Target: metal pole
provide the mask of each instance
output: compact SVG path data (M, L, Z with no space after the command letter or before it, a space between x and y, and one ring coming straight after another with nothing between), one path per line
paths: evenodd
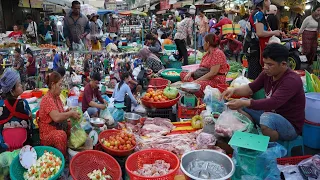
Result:
M34 20L32 24L33 25L33 29L35 34L36 41L36 45L38 45L38 40L37 42L38 39L36 29L35 31ZM33 13L32 9L31 0L29 0L29 6L31 10L31 14L33 18Z
M195 59L196 61L197 52L196 54L197 50L197 35L196 30L195 19L196 15L195 14L193 26L193 30L195 35L194 36L194 45L195 55ZM193 6L195 4L195 0L193 0Z

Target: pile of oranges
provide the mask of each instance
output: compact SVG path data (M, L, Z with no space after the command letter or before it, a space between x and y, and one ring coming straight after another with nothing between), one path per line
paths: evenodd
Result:
M163 90L155 90L151 88L149 88L148 87L147 92L142 98L143 99L150 102L164 102L170 99L167 98L169 97L167 97L163 94Z

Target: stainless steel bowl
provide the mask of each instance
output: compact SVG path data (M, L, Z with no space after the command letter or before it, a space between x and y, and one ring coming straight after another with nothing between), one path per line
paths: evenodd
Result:
M181 89L186 92L191 93L195 93L199 91L201 86L199 84L190 82L185 82L187 83L183 83L181 86Z
M198 177L196 177L190 174L187 170L188 165L194 160L211 161L222 166L226 171L228 173L225 177L218 179L213 179L216 180L226 180L230 178L234 174L235 170L235 166L231 158L224 154L220 152L213 150L195 150L184 154L182 157L180 167L184 174L190 178L196 180L205 180Z
M140 121L141 116L137 114L133 113L125 113L124 117L127 122L132 124L135 125L139 123Z
M103 127L105 123L105 120L101 118L95 118L97 117L93 118L90 118L90 124L95 127Z

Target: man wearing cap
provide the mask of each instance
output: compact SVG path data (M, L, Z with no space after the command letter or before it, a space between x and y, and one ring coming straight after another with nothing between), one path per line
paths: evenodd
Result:
M264 71L260 74L258 78L248 85L244 85L237 88L229 89L222 93L222 97L229 98L233 95L244 96L250 96L257 92L263 88L265 92L266 99L253 100L243 99L233 100L227 103L227 106L231 109L238 110L250 118L256 124L260 127L263 135L270 137L270 141L287 141L294 140L297 136L301 134L305 118L305 96L303 88L303 84L300 76L289 68L288 68L287 63L289 52L285 46L277 43L272 43L265 48L263 53Z
M279 21L276 15L277 15L277 6L273 5L270 5L269 10L267 12L267 21L269 25L271 30L273 31L274 30L279 30Z
M83 39L86 35L90 33L90 29L89 25L88 18L80 12L81 6L79 1L73 1L72 3L71 12L65 16L63 29L64 35L66 39L67 46L72 50L72 44L73 42L79 44Z

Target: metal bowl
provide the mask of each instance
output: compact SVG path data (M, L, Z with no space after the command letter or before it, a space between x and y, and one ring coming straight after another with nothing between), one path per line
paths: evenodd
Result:
M183 83L181 86L181 89L186 92L191 93L195 93L199 91L201 86L199 84L190 82L185 82L187 83Z
M180 165L181 169L184 173L187 176L191 179L198 180L206 180L194 176L187 171L187 168L190 163L195 160L207 161L211 161L215 163L220 165L226 170L227 174L226 176L218 179L213 179L216 180L226 180L230 178L234 174L235 170L235 166L231 158L224 154L220 152L213 150L195 150L184 154L181 159L181 163Z
M141 116L137 114L133 113L125 113L124 117L127 122L132 124L135 125L139 123L140 121Z
M105 120L101 118L95 118L97 117L93 118L90 118L90 124L95 127L103 127L105 123Z

